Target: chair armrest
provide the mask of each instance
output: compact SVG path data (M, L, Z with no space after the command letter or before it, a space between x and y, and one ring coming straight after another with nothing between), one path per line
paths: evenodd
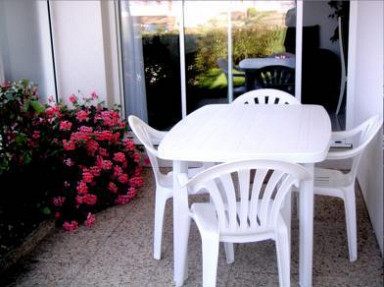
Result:
M336 141L340 140L344 140L352 137L358 133L358 131L356 132L352 132L352 130L348 131L344 131L332 132L331 136L331 140Z
M328 160L341 160L351 158L357 155L360 151L359 149L347 149L349 150L337 151L329 151L326 158Z
M215 208L211 204L207 203L193 203L190 209L190 215L194 220L200 232L203 232L204 236L208 236L212 238L216 238L216 240L219 240L219 230L217 218Z
M332 132L331 139L334 140L341 140L345 139L350 138L358 134L362 131L362 126L366 125L366 123L364 122L352 129L344 131L340 131Z

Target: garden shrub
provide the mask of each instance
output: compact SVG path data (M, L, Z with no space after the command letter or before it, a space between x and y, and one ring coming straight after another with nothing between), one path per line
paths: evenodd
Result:
M39 136L38 131L31 134L35 117L44 111L44 107L38 102L38 98L37 87L27 80L23 80L16 83L5 83L0 86L0 174L5 172L14 170L29 164L36 153L35 150Z
M22 171L28 171L28 180L25 185L18 188L16 194L19 199L28 194L35 198L39 210L52 217L66 230L75 230L80 222L90 227L95 222L95 213L115 204L125 204L135 197L138 189L144 181L141 176L140 153L132 139L125 138L128 128L125 120L121 119L118 107L107 109L94 93L80 100L75 94L69 97L71 104L55 103L51 97L47 105L39 105L36 87L25 81L17 83L10 83L0 87L2 119L1 134L2 179L22 181L25 176ZM13 208L17 208L17 204L13 203Z
M47 108L41 123L45 130L52 133L52 155L58 162L64 176L59 187L52 191L52 212L65 229L70 230L77 227L78 222L84 222L87 226L91 226L95 219L94 214L99 211L115 204L125 204L135 197L138 189L144 181L141 176L140 155L132 139L125 139L124 136L127 131L127 122L121 119L118 109L106 109L102 103L96 103L97 95L93 93L80 104L78 98L72 94L69 99L73 105L71 109L65 104L53 104Z
M38 222L43 215L42 211L47 204L48 200L47 195L47 189L53 182L53 178L46 174L47 169L41 168L45 165L49 165L47 160L41 161L42 152L45 148L40 137L40 131L35 128L36 118L44 112L44 107L39 103L38 98L37 87L27 80L22 81L0 85L0 183L1 187L0 198L0 210L2 217L12 218L12 220L29 217Z
M262 27L251 27L234 27L232 32L233 42L233 61L237 64L242 60L246 58L259 57L265 57L273 53L283 52L285 51L284 44L286 29L281 27L268 28ZM227 30L222 28L212 28L205 33L200 35L197 42L197 51L195 60L198 71L205 72L212 68L217 67L217 58L227 58Z

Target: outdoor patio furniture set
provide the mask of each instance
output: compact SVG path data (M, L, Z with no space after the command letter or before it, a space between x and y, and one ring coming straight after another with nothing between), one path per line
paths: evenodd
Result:
M275 240L280 286L290 286L290 251L291 191L299 194L298 208L299 224L299 281L302 286L312 286L313 222L314 194L338 197L344 200L350 261L355 261L357 257L355 182L360 159L365 149L380 129L383 121L376 115L350 131L332 132L329 116L321 105L303 105L289 93L272 89L259 89L242 94L231 104L207 105L190 114L173 127L169 132L161 132L152 128L132 114L128 119L132 131L145 148L150 159L156 181L155 227L154 238L154 259L161 259L161 242L164 210L167 199L173 197L174 255L174 279L177 286L182 286L188 275L188 240L191 218L196 223L202 239L203 267L203 286L216 286L216 279L219 242L224 242L227 264L235 261L233 244L260 241L270 239ZM332 169L317 168L314 164L326 160L352 159L351 170L347 173ZM353 147L345 150L330 150L331 142L343 140L353 143ZM173 168L169 174L160 174L158 158L171 161ZM209 193L209 201L190 204L189 194ZM191 168L189 162L201 162L201 168Z

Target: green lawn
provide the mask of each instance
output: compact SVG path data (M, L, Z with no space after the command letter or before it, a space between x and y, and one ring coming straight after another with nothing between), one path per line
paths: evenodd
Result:
M227 81L225 75L220 69L216 68L210 68L207 73L198 76L199 80L199 88L214 89L219 89L227 87ZM236 86L240 86L245 84L245 78L243 77L235 77L234 80L234 85ZM237 73L239 72L237 71L232 71Z

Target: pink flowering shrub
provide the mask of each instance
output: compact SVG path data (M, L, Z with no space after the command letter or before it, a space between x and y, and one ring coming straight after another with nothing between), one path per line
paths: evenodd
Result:
M70 95L71 108L63 104L57 104L51 103L46 109L43 117L40 117L38 125L42 134L50 134L51 145L49 157L54 157L57 161L56 170L62 175L60 186L52 191L51 198L51 212L66 231L77 229L79 223L83 223L90 228L96 220L95 213L109 206L127 203L136 196L138 188L144 183L141 176L140 153L131 139L123 139L127 129L127 123L121 119L118 109L106 109L102 104L97 102L97 95L92 93L90 97L82 100L81 104L75 95Z
M37 88L26 80L18 83L7 83L0 86L0 185L5 186L12 186L12 192L0 192L0 210L7 208L17 214L24 211L28 214L35 211L55 218L60 226L69 231L74 230L81 224L91 227L96 221L96 212L116 204L126 204L136 196L138 188L144 183L141 176L140 153L132 140L124 137L127 131L127 122L120 117L118 108L109 109L99 102L95 93L81 100L74 94L69 97L70 104L54 103L52 98L47 105L39 103Z

